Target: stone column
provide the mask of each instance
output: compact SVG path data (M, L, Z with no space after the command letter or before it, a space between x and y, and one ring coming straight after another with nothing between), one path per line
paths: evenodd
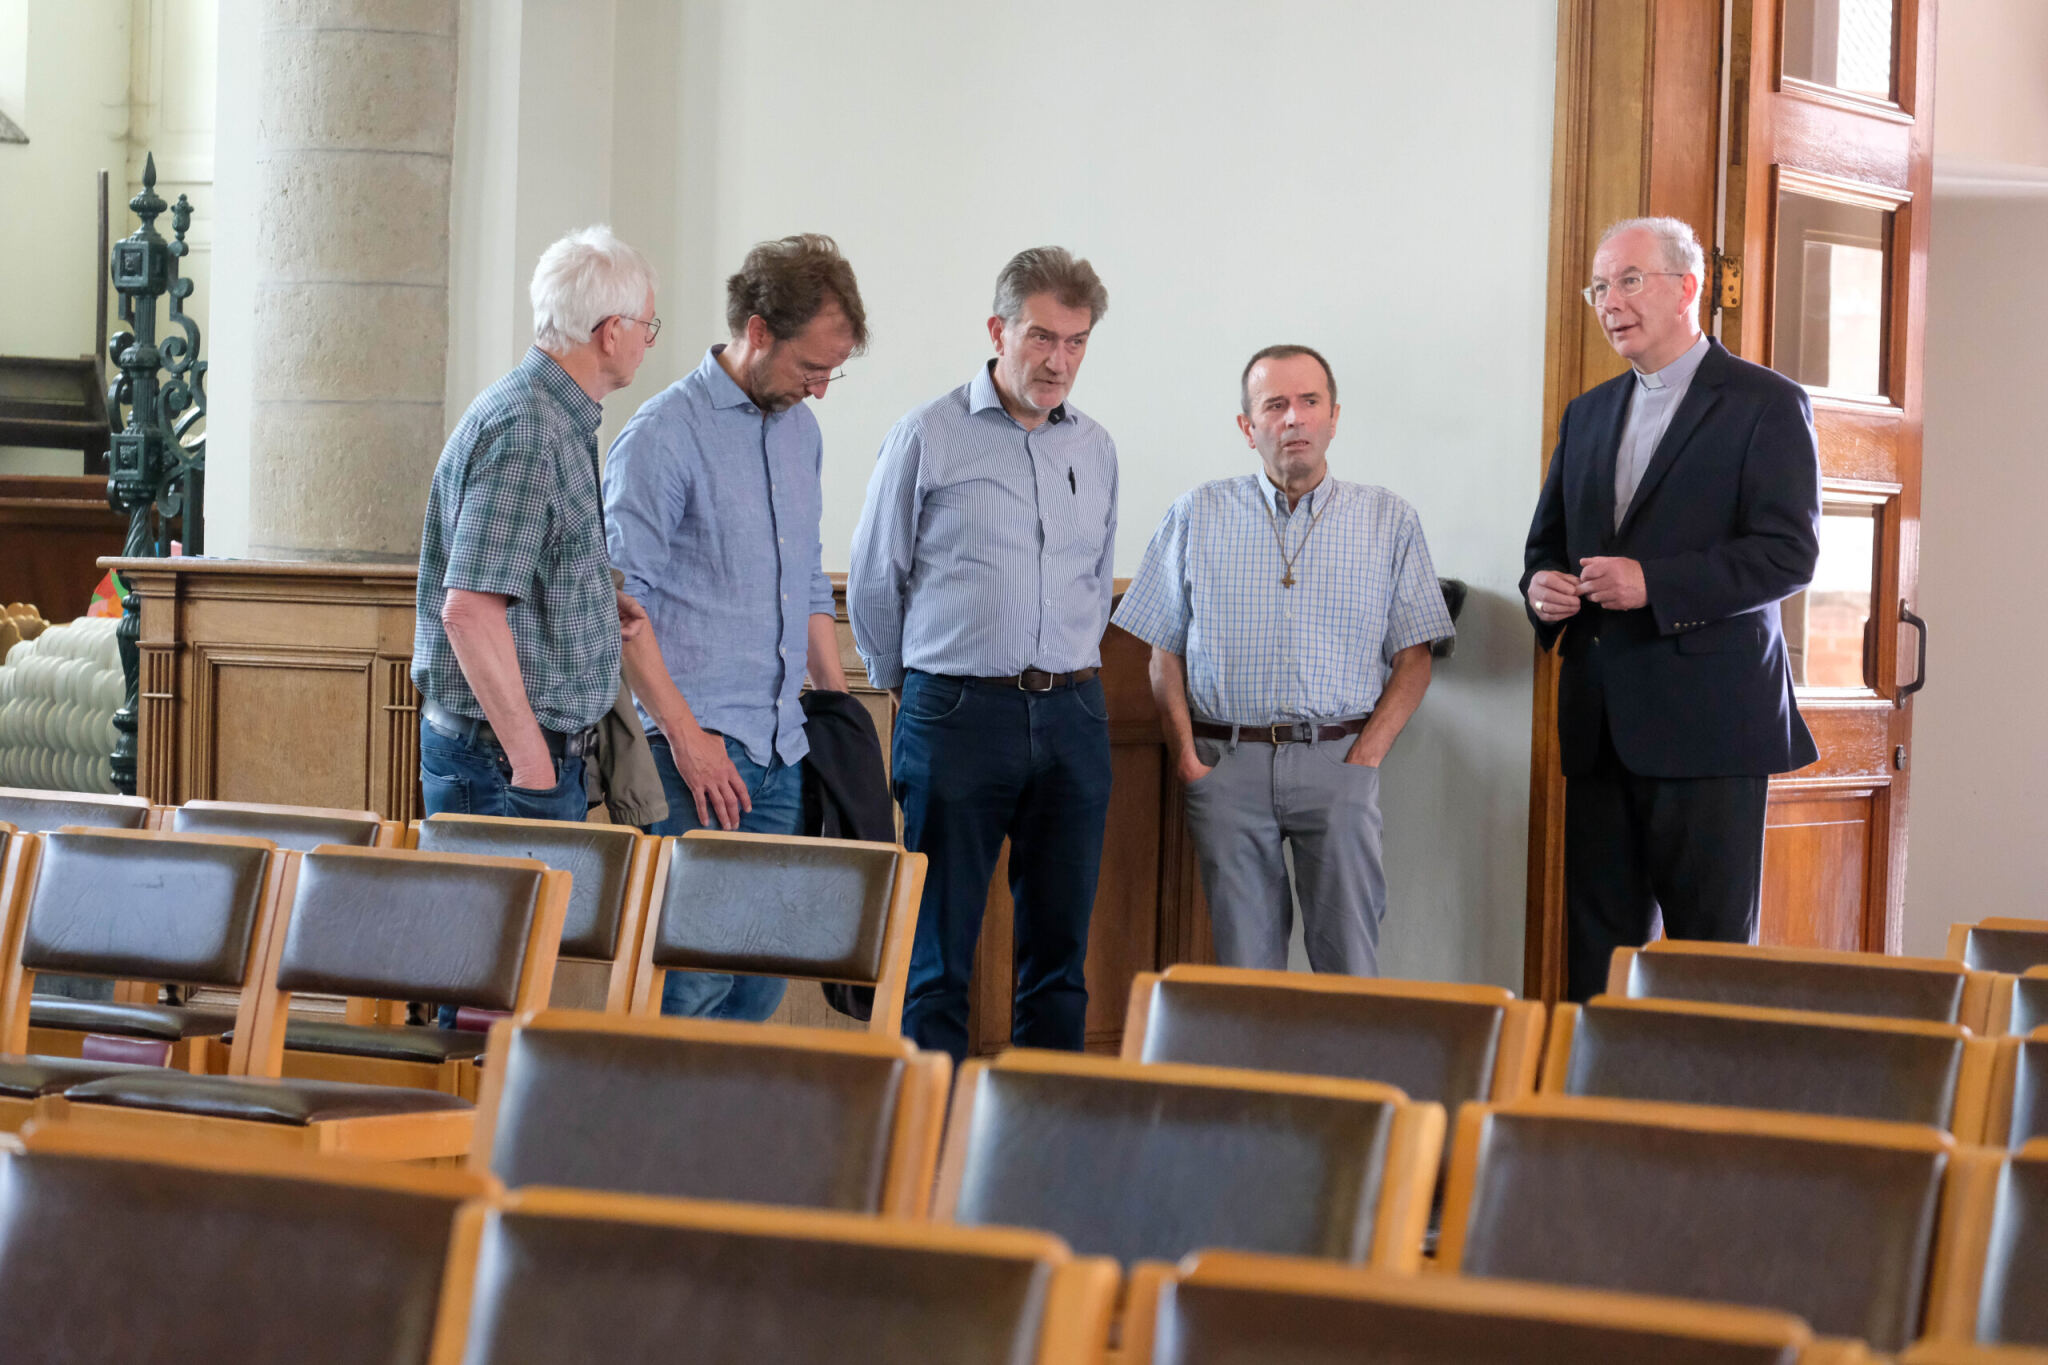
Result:
M256 146L261 219L257 235L249 554L259 558L402 562L416 557L426 490L444 438L444 391L448 322L449 207L457 65L457 0L260 0L262 32Z

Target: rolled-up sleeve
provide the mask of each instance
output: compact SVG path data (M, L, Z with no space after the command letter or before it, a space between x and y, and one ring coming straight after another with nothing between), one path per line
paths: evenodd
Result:
M1383 660L1390 663L1401 650L1420 644L1455 638L1456 630L1449 614L1418 515L1411 508L1403 515L1394 562L1394 598L1388 618L1388 631L1383 646Z
M1145 550L1138 572L1112 617L1117 626L1154 647L1184 656L1191 619L1190 595L1187 580L1187 498L1180 499L1168 509Z
M664 424L645 419L645 412L631 420L611 447L604 470L603 485L607 543L612 566L622 574L626 593L641 602L649 601L653 584L666 580L672 550L669 530L681 523L686 496L680 461L664 435Z
M503 596L516 602L527 598L539 574L555 490L550 452L508 431L473 453L462 481L459 505L449 543L441 587Z
M851 630L872 684L885 689L900 686L903 678L902 645L905 592L915 558L919 514L922 453L921 431L915 422L899 421L882 443L851 549L848 582L848 611Z

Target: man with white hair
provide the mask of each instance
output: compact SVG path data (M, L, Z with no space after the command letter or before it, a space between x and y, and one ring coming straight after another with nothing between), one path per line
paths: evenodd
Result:
M660 328L654 312L654 274L645 259L602 225L571 232L544 251L531 282L536 342L516 368L474 400L443 449L430 487L422 539L412 677L421 694L420 763L426 813L452 812L582 821L587 810L583 769L597 723L618 701L623 639L628 674L645 675L651 643L644 612L613 584L602 523L597 441L602 399L629 384Z
M1777 604L1810 583L1818 554L1821 481L1807 393L1789 378L1732 356L1699 327L1704 258L1692 228L1673 218L1620 221L1602 236L1584 295L1627 371L1578 397L1566 409L1524 553L1526 609L1546 650L1562 639L1558 715L1562 768L1567 779L1566 868L1568 996L1581 1001L1603 989L1614 948L1644 944L1660 916L1670 938L1750 942L1758 924L1768 777L1813 763L1818 752L1797 708Z

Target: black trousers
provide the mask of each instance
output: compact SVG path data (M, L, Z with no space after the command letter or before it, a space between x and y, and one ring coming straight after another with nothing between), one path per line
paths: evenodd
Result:
M1755 940L1760 898L1768 777L1655 778L1626 771L1603 729L1601 753L1593 773L1568 778L1566 823L1567 997L1578 1002L1604 991L1614 949L1643 946L1653 936L1660 911L1666 937L1741 943Z

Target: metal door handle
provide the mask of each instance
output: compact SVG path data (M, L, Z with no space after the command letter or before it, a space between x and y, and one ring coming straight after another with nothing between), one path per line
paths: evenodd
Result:
M1912 682L1898 687L1895 697L1895 707L1902 707L1909 698L1924 687L1926 679L1928 652L1928 633L1926 621L1911 611L1903 599L1900 604L1900 616L1903 623L1912 627L1917 631L1918 643L1916 673Z

